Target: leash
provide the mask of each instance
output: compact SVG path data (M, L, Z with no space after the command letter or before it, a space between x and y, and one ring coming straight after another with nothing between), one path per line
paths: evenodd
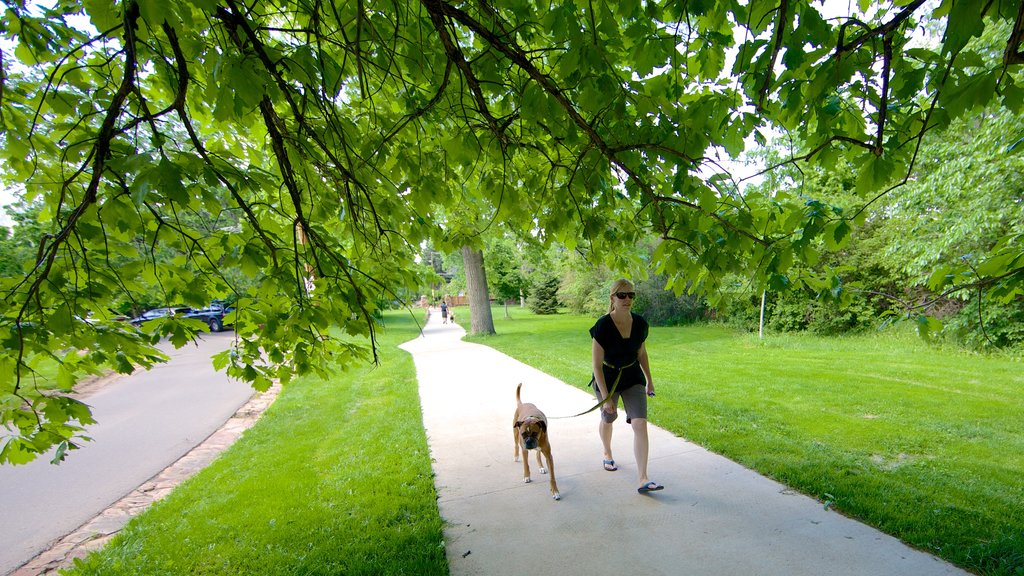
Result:
M562 416L548 417L548 419L565 419L578 417L587 414L596 410L613 398L621 377L623 370L637 364L638 360L635 360L629 364L620 367L616 367L602 360L602 365L610 367L618 371L606 397L590 408L577 414L568 416Z

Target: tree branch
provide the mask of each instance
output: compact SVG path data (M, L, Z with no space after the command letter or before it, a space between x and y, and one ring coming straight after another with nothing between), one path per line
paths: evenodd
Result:
M217 178L232 196L236 204L244 213L248 221L267 248L275 267L278 265L276 247L263 229L257 217L250 206L241 196L236 188L216 166L194 128L185 107L187 93L190 83L190 74L184 54L180 46L175 30L165 22L163 27L175 57L178 84L174 102L171 107L175 110L186 131L193 146L203 160L213 171Z
M1024 64L1024 48L1021 47L1024 42L1024 2L1020 2L1018 13L1009 39L1004 54L1004 68L1014 65Z
M63 227L48 246L45 259L37 261L33 271L38 272L26 295L15 321L19 341L22 347L19 351L18 366L22 363L24 337L22 323L29 306L47 278L61 246L65 243L74 231L78 221L91 206L97 202L98 190L108 158L117 120L121 115L124 104L134 87L137 67L135 30L140 11L137 1L131 0L125 5L124 22L125 63L123 77L119 88L112 97L103 122L98 132L91 157L93 162L91 177L81 203L72 211ZM21 371L17 370L14 392L17 393L21 384Z
M782 48L783 38L788 22L788 0L780 0L780 4L778 8L778 14L775 27L773 48L765 74L764 82L760 91L757 108L759 112L763 111L764 102L767 97L771 85L771 81L774 76L774 66L777 58Z
M476 103L479 112L484 118L490 130L498 140L504 151L509 143L507 136L495 117L491 113L479 81L461 51L455 44L446 26L446 22L441 12L442 3L438 0L423 0L424 5L428 8L431 21L438 33L443 47L448 57L462 73L468 85Z
M896 16L892 20L873 29L867 31L859 36L848 44L843 44L841 35L837 46L835 56L837 59L841 59L847 54L856 50L866 42L875 37L885 37L890 35L896 28L910 17L919 8L924 4L925 0L915 0L909 4Z
M883 56L882 87L878 112L878 120L877 133L875 145L873 152L876 156L881 156L883 152L883 142L884 130L887 118L889 91L889 78L891 73L892 47L892 37L887 35L883 39Z

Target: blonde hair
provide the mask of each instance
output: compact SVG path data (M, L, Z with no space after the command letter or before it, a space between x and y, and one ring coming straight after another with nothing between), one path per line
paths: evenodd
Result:
M610 296L609 313L613 312L614 306L613 300L615 292L624 291L632 291L624 288L634 288L633 284L628 280L624 278L620 278L611 284Z

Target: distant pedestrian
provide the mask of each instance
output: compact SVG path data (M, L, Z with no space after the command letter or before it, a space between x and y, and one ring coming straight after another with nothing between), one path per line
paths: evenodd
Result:
M442 323L445 324L448 322L448 317L449 313L447 304L443 300L441 304L441 309Z
M599 318L591 329L593 378L592 383L597 400L601 402L611 394L611 398L600 406L599 434L604 452L603 468L608 471L617 471L611 448L613 423L618 417L617 406L621 397L628 421L634 434L634 448L638 477L638 492L646 493L663 489L663 486L649 479L647 470L649 449L647 422L647 398L655 394L645 343L650 326L642 316L632 313L631 308L635 295L634 287L628 280L620 279L612 283L609 313Z

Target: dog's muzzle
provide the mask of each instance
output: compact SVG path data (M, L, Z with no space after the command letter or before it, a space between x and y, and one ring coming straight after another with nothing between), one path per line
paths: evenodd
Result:
M524 447L528 450L536 449L538 442L536 437L525 437L524 435L523 440Z

